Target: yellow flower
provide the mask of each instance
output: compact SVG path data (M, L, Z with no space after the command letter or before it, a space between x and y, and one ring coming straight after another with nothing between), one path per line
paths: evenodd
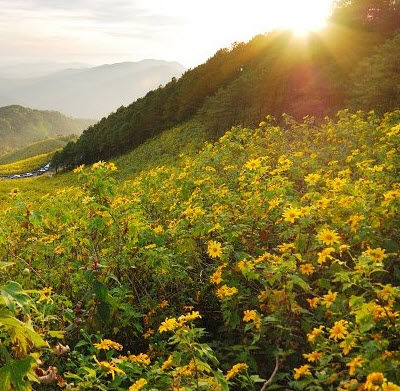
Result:
M385 253L385 249L379 248L371 249L370 247L365 253L375 261L378 262L382 262L386 257L387 259L387 254Z
M353 376L355 373L357 368L362 366L363 360L361 356L356 356L358 357L353 358L350 362L345 365L349 367L349 372L350 376Z
M295 249L295 244L293 243L283 243L277 246L279 252L283 253L287 253L290 252Z
M314 362L318 361L322 357L322 353L317 351L314 351L314 352L307 354L303 354L303 357L309 361L310 362Z
M235 376L240 372L248 369L248 365L244 363L237 363L239 364L235 364L227 373L225 377L227 379L225 380L229 380Z
M315 309L317 306L320 300L318 297L315 297L311 299L307 299L307 303L308 302L310 307Z
M348 323L346 320L342 320L335 322L333 327L330 330L330 334L329 338L334 340L336 341L339 339L343 339L350 333L347 331Z
M107 350L114 349L118 351L122 350L123 346L118 343L108 339L103 339L99 342L101 343L95 343L94 346L96 349L101 350Z
M308 334L307 333L307 338L310 343L315 343L316 339L323 333L323 329L326 328L322 325L317 328L314 328L312 332Z
M184 324L188 322L191 322L197 319L201 318L199 311L193 311L190 313L185 315L181 315L178 319L178 320L180 324Z
M335 230L326 229L322 229L324 230L319 231L317 235L318 240L326 245L332 245L340 242L340 238L338 234Z
M320 302L328 308L330 308L335 300L336 300L338 292L332 292L330 289L327 294L323 296L323 300Z
M117 169L116 165L112 162L110 162L106 164L105 167L107 169L111 171L116 171Z
M384 286L383 287L380 291L376 292L378 297L382 300L387 301L394 299L395 296L397 291L392 285L389 284Z
M164 300L160 302L159 307L161 309L163 309L169 306L169 304L168 300Z
M275 198L273 199L268 201L269 206L269 210L271 210L278 206L282 201L282 199L280 198Z
M84 164L79 166L73 170L73 173L78 173L82 172L85 167L85 166Z
M257 329L260 329L261 327L261 320L259 316L255 310L245 310L244 313L243 321L247 323L250 322L254 322L255 325Z
M207 251L209 256L212 258L220 258L222 255L222 248L221 244L215 241L209 241L208 243L208 247Z
M159 327L158 331L161 333L175 330L177 328L180 326L176 318L166 318L165 321L163 321Z
M294 379L297 380L302 377L309 375L311 375L310 369L310 365L307 364L302 366L298 368L296 368L294 369L295 373L294 375Z
M283 212L284 221L292 223L294 223L296 219L298 219L302 214L302 213L301 209L295 208L288 208Z
M95 361L101 369L102 370L108 374L112 374L111 375L114 380L115 374L115 373L119 373L124 374L124 371L122 370L116 366L116 363L112 362L103 361L99 362L96 357L97 356L93 356L93 357Z
M93 164L91 168L92 171L94 171L101 168L105 167L105 163L106 164L104 161L100 161L98 162Z
M139 391L149 382L143 378L141 378L134 383L134 384L129 387L129 391Z
M210 282L216 285L220 284L222 281L222 275L223 269L228 265L225 263L217 268L217 269L210 278Z
M52 287L46 287L39 291L38 292L40 296L38 300L38 302L45 302L47 303L52 302L51 296L52 292Z
M162 370L167 370L171 368L173 364L173 357L171 354L166 361L165 360L161 367Z
M334 259L333 258L331 254L335 252L335 249L332 247L331 247L323 249L321 252L318 253L318 263L321 265L326 262L326 260Z
M159 234L163 232L164 230L163 226L161 225L157 225L157 226L153 228L153 231L157 234Z
M259 158L257 159L252 159L248 161L245 165L245 168L249 170L255 170L261 167L261 159Z
M400 386L397 385L391 382L387 383L384 383L383 386L383 391L400 391Z
M152 334L153 336L154 332L153 330L149 328L143 335L143 338L146 339L150 338L151 336Z
M309 184L310 185L315 185L321 179L321 175L320 175L316 173L314 173L307 175L305 178L305 182Z
M383 205L386 206L390 204L393 201L398 198L400 198L400 191L398 190L392 190L385 193L384 194L384 198Z
M236 294L238 291L236 287L230 287L226 285L224 285L218 289L217 292L217 296L221 299L223 299L228 298Z
M301 273L305 274L306 275L312 275L314 273L315 269L313 265L309 263L305 264L300 265L300 269Z
M319 200L318 200L316 204L319 209L326 209L330 203L331 201L331 200L325 197L324 197Z
M151 361L149 356L146 354L141 353L138 355L131 355L128 357L128 361L139 364L144 366L148 366L149 365Z
M383 385L386 381L386 379L382 373L378 372L374 372L368 375L364 386L367 391L376 391L380 390Z
M358 214L354 214L353 216L352 214L348 220L348 221L350 224L351 232L356 232L359 224L363 219L364 221L364 216Z
M346 339L342 341L339 345L342 350L344 355L348 355L352 349L356 346L356 342L353 337L349 336L351 337L346 337Z

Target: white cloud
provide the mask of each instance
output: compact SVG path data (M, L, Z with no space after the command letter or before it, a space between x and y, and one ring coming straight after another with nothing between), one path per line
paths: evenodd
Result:
M230 45L234 41L249 39L257 33L262 33L274 27L286 18L301 18L302 6L307 13L307 7L320 7L332 0L206 0L194 0L0 0L0 46L3 60L21 60L82 61L92 63L114 62L147 58L156 58L181 61L186 65L192 66L203 61L214 53L218 48Z

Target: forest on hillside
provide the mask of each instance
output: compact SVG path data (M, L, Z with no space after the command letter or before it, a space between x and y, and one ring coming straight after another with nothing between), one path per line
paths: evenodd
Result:
M15 149L27 146L38 141L59 136L78 135L86 128L93 123L93 120L77 119L70 118L56 111L41 111L14 105L0 108L0 136L1 140L0 151L0 155Z
M210 139L220 136L233 125L256 126L266 113L279 118L284 112L298 119L310 114L320 119L344 107L368 110L373 108L382 114L399 106L400 100L399 73L400 38L396 33L400 26L399 1L387 0L339 1L328 28L305 39L296 38L288 31L276 31L257 36L247 43L234 43L231 48L221 49L205 63L187 72L178 80L174 78L166 85L150 92L127 107L123 107L86 130L76 143L71 143L53 159L53 166L71 168L83 163L90 163L126 152L166 129L195 117L208 129Z

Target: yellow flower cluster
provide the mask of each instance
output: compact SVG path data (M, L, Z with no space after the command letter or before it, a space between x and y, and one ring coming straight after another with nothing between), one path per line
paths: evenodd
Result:
M226 379L229 380L236 376L239 373L248 369L248 365L244 363L239 363L237 364L236 364L229 370L225 376Z
M217 294L218 298L219 298L222 300L229 298L237 294L238 291L236 287L230 287L226 285L224 285L219 288L218 287Z
M129 387L129 391L139 391L148 383L146 379L142 378L138 380L133 384Z
M186 325L186 324L191 322L202 317L198 311L193 311L190 313L185 315L181 315L178 319L176 318L169 318L165 319L159 327L159 332L161 333L175 330Z
M119 351L122 350L123 346L120 344L109 339L103 339L99 342L101 343L95 343L94 346L96 349L101 350L107 350L114 349Z

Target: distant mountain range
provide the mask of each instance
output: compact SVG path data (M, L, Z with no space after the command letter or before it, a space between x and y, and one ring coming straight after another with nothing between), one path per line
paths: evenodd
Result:
M121 106L129 104L136 99L145 95L148 91L168 82L174 77L178 77L186 70L180 63L155 60L145 60L137 62L128 62L92 67L86 67L81 64L71 64L71 68L59 70L54 64L49 66L38 64L31 68L26 63L26 72L27 78L21 78L23 68L18 66L13 70L11 66L5 67L0 67L0 106L11 105L15 104L32 107L43 110L56 110L74 117L97 119L107 115ZM46 69L56 71L45 75ZM32 78L32 74L40 75Z
M0 107L0 155L12 150L26 146L37 141L60 136L65 136L73 134L79 135L85 129L95 122L92 120L86 120L70 118L56 111L41 111L14 105L12 106Z
M91 67L91 65L79 62L67 62L63 63L51 62L39 62L13 63L7 62L9 63L0 63L0 79L21 79L36 78L41 77L67 69L87 68Z

